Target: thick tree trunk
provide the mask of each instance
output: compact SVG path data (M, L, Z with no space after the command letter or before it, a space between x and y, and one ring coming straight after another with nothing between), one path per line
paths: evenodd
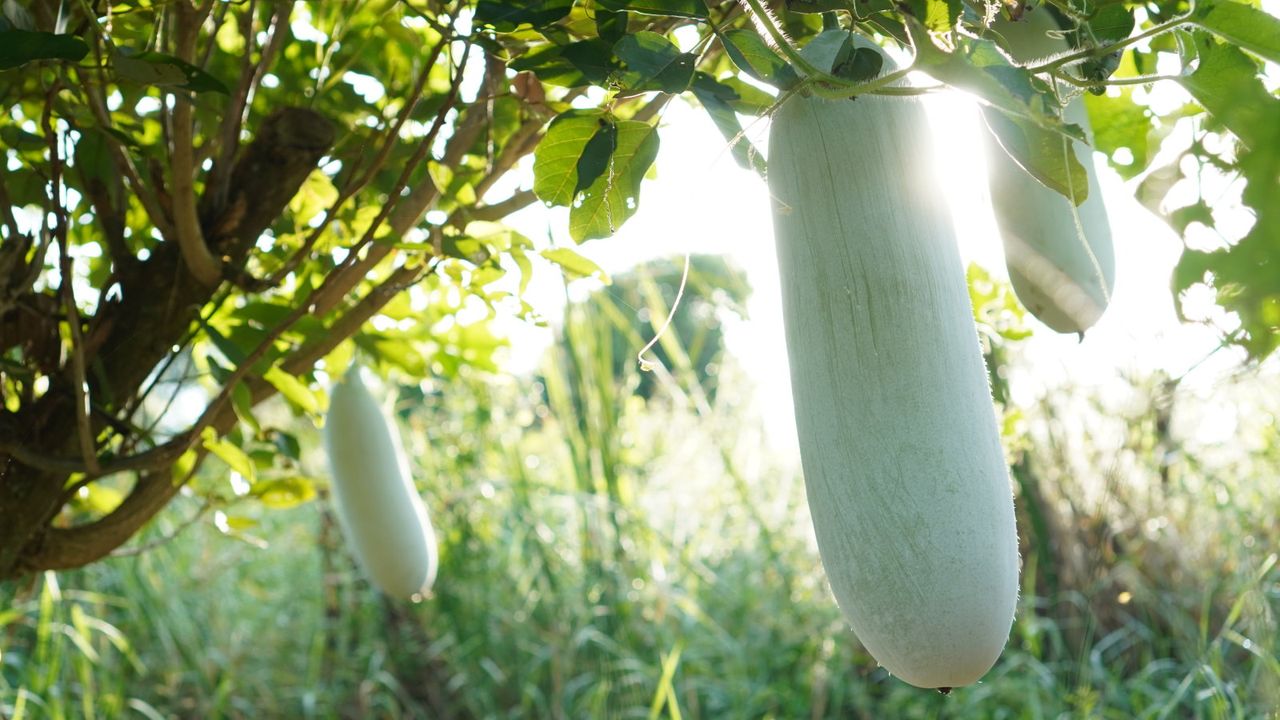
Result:
M167 238L129 275L120 300L105 303L90 325L89 393L95 405L114 413L137 393L150 374L181 340L217 289L197 282L185 266L175 242ZM210 203L201 222L204 238L230 274L242 271L255 240L278 216L334 141L335 129L327 119L311 110L285 107L268 116L235 165L226 202L220 206ZM144 474L119 512L83 528L60 530L58 552L45 547L44 539L60 509L67 473L43 471L0 452L0 580L47 567L53 558L102 556L129 537L114 537L127 529L135 530L163 506L177 489L159 479L169 473ZM77 425L70 375L63 374L41 399L15 416L0 417L0 431L12 442L45 458L77 458ZM94 423L95 439L105 423ZM157 482L165 486L164 492L156 492ZM114 517L115 525L101 525Z

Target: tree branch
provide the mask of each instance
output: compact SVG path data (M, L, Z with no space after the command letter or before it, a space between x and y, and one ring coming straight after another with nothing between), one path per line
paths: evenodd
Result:
M465 212L465 216L468 220L477 221L498 221L536 201L536 196L532 190L521 190L504 200L492 204L476 207Z

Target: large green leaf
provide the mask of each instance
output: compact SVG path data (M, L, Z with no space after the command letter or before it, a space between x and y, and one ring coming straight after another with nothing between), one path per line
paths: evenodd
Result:
M789 88L799 82L799 77L786 61L771 49L756 32L748 29L734 29L720 35L723 46L734 64L742 71L755 78L781 88Z
M1149 136L1153 128L1148 109L1132 100L1133 89L1126 86L1118 96L1086 94L1084 100L1094 132L1094 147L1108 156L1111 165L1126 179L1133 177L1145 170L1150 161ZM1132 162L1122 163L1116 160L1117 152L1126 148L1132 156Z
M904 0L905 7L930 31L936 33L946 33L952 31L964 7L962 0Z
M303 412L313 414L318 411L319 403L305 382L276 366L271 366L263 375L263 379L270 384L292 405Z
M573 5L573 0L532 0L518 3L489 0L480 0L476 5L473 18L476 23L494 28L502 32L511 32L523 24L540 28L556 22L568 15Z
M765 162L761 155L743 133L743 129L732 104L739 99L738 91L704 73L699 73L692 86L693 93L724 137L730 144L730 150L737 163L745 169L754 170L763 176L766 168Z
M607 274L594 262L569 248L559 247L540 251L540 255L545 259L557 265L568 275L572 277L594 277L607 284L610 280Z
M303 476L294 475L259 481L252 486L251 494L265 505L274 509L285 509L305 503L315 498L315 479Z
M123 79L141 84L168 87L175 87L196 92L216 92L222 94L229 94L229 90L223 82L202 69L173 56L153 51L137 52L127 48L120 48L113 58L113 65L117 75Z
M1247 145L1259 152L1280 152L1280 101L1269 92L1257 76L1258 65L1238 48L1217 41L1207 33L1193 33L1192 39L1198 58L1198 67L1191 73L1179 78L1179 82L1201 105Z
M1198 3L1194 18L1197 25L1240 47L1248 50L1271 62L1280 63L1280 19L1252 6L1226 0Z
M618 125L609 118L602 118L595 133L583 148L576 165L576 176L574 196L586 189L607 171L617 146Z
M1201 281L1215 288L1219 305L1238 314L1245 335L1239 341L1255 359L1264 357L1280 346L1280 209L1275 199L1280 196L1280 101L1269 92L1258 76L1258 64L1236 46L1220 42L1207 33L1193 33L1184 37L1195 51L1196 69L1178 81L1212 116L1245 144L1235 166L1245 181L1242 199L1254 212L1255 222L1245 237L1228 248L1210 252L1187 249L1174 272L1174 290L1179 291ZM1194 205L1174 213L1170 220L1174 225L1207 218L1204 210Z
M608 10L619 11L629 11L642 14L681 17L700 19L707 19L707 8L703 0L596 0L597 5Z
M1006 152L1025 170L1039 182L1061 194L1078 206L1088 198L1088 181L1085 169L1078 158L1072 141L1060 134L1050 131L1019 118L1010 116L992 108L983 108L983 115L989 128Z
M251 458L237 445L229 439L218 437L216 432L211 428L205 428L202 434L202 443L204 448L227 464L230 468L252 483L256 476L256 468Z
M621 79L623 86L633 92L656 90L669 93L679 93L688 88L692 78L696 56L690 53L683 53L667 38L655 32L644 31L624 36L614 46L614 55L624 63L626 70Z
M571 205L579 189L577 184L578 164L584 150L606 119L605 113L598 110L570 110L556 117L550 125L535 151L533 189L538 198L549 204L565 206Z
M657 129L647 123L636 121L617 122L617 144L607 171L580 194L570 212L570 235L577 241L611 236L638 209L640 183L657 155L659 140Z
M637 210L640 183L656 156L659 141L656 129L646 123L635 121L616 121L600 110L570 110L555 118L535 151L533 191L543 202L570 207L570 235L578 241L609 236Z
M591 39L569 43L565 45L549 45L537 48L509 63L510 68L517 71L532 71L544 82L564 87L578 87L604 84L618 67L613 55L613 49L609 44L598 39Z
M81 38L67 34L59 34L10 28L0 32L0 70L16 68L30 62L42 60L61 60L77 62L88 54L88 46Z

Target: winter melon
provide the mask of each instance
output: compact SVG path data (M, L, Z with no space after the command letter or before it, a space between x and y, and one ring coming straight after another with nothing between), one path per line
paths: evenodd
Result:
M1089 147L1075 146L1087 174L1087 199L1075 207L1065 196L1038 183L1011 158L989 133L984 133L987 152L988 175L993 208L1003 242L1010 279L1018 298L1031 313L1058 333L1082 333L1097 322L1109 304L1115 283L1115 263L1109 219L1098 182L1096 167ZM1070 50L1068 43L1057 34L1059 27L1046 7L1027 12L1019 21L997 20L992 27L1016 64L1030 64ZM1090 126L1082 98L1073 98L1063 110L1063 121L1081 126L1088 134ZM984 114L997 112L986 108Z
M863 95L855 100L831 100L795 95L776 112L769 131L769 178L793 397L807 497L822 563L839 606L865 648L892 674L918 687L949 688L974 683L992 667L1008 639L1018 592L1018 554L1011 488L962 267L944 197L930 170L926 109L917 99Z
M390 596L408 598L427 592L434 582L437 565L437 544L422 500L413 485L397 432L361 379L360 367L354 365L331 390L323 437L332 475L332 490L340 526L352 552L368 577L377 587Z

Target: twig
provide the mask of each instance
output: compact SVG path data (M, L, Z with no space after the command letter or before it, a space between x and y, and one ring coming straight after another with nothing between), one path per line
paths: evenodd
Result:
M183 259L194 278L206 286L214 287L221 283L222 276L222 262L213 255L204 239L199 221L194 190L194 175L195 171L192 108L189 98L173 94L175 102L172 117L172 207L177 240ZM197 32L202 16L185 0L177 2L176 57L190 64L194 59L194 48Z
M318 239L328 228L342 206L368 184L385 164L398 138L400 131L411 115L422 95L431 70L442 51L447 45L448 38L443 38L433 49L401 111L387 131L383 144L371 163L358 177L353 176L330 206L319 224L307 237L300 248L277 270L266 281L267 286L276 286L290 273L294 271L310 253ZM437 115L437 122L442 123L450 105L445 105ZM434 139L434 133L429 133L430 138Z
M213 508L213 503L206 499L192 516L183 521L169 533L143 544L125 548L117 548L109 553L109 557L134 557L158 548L172 541L189 528L193 526Z
M89 421L89 406L80 318L75 301L74 290L74 277L67 230L67 216L62 187L63 162L60 145L62 134L56 131L51 120L53 99L60 87L56 82L49 90L42 116L42 124L49 147L51 172L50 198L57 225L54 231L60 247L60 292L65 308L71 339L71 361L78 443L85 466L92 473L97 473L98 469L95 447Z
M371 244L377 232L391 214L394 205L396 213L390 226L393 234L403 234L411 227L433 202L438 191L432 182L425 179L399 204L390 199L381 209L361 238L348 249L348 256L331 271L321 286L312 294L315 313L321 316L338 303L351 288L355 286L369 269L394 249L389 243L371 246L363 259L358 257L360 251ZM452 81L450 90L426 136L420 141L414 153L406 163L389 196L394 200L407 187L409 178L427 156L448 112L456 101L463 76L462 69L473 45L467 44Z
M119 139L113 133L102 133L111 150L116 167L128 182L133 194L139 201L151 222L163 237L173 237L173 229L167 216L163 211L159 202L148 187L144 185L137 167ZM82 78L81 86L86 88L87 103L94 117L102 128L110 130L114 127L103 96L90 90L93 87L106 87L106 76L105 63L102 53L102 38L96 33L93 37L95 56L96 54L98 81L94 84L83 70L78 70Z
M254 35L253 28L256 0L251 0L249 9L241 16L240 31L246 43L245 52L242 58L241 75L235 91L232 96L218 132L218 155L211 170L206 192L205 204L213 210L220 210L225 202L237 150L239 146L239 136L252 95L280 48L287 33L282 28L282 24L287 18L288 4L277 4L272 11L270 35L256 63L251 61L250 43Z
M469 220L478 221L495 221L500 220L517 211L533 203L537 198L532 190L520 190L509 197L496 203L476 207L466 211L465 215Z
M26 237L20 230L13 212L13 206L7 191L6 178L7 173L4 167L0 165L0 213L3 217L4 222L10 233L9 240L16 243L22 243Z

